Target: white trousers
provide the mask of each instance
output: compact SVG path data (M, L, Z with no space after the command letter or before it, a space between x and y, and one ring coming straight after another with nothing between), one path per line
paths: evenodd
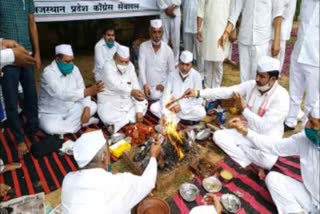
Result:
M197 38L197 34L189 33L184 33L183 35L184 45L184 49L189 51L194 54L194 59L198 60L197 61L197 70L201 75L203 79L203 77L204 61L202 56L201 55L200 47L201 47Z
M128 123L135 123L136 121L136 113L139 112L143 113L144 116L146 112L148 104L147 101L142 101L140 102L136 102L138 106L133 105L128 111L119 110L119 108L115 106L112 105L112 103L99 104L98 107L98 114L100 118L105 125L114 125L114 132L117 132Z
M188 112L180 112L177 114L175 115L178 117L178 121L182 120L181 119L185 120L196 121L200 121L206 116L206 112L203 106L199 105L194 105L196 106L191 106L188 110ZM150 106L150 111L159 118L163 117L162 116L162 109L160 105L160 103L159 101L154 103Z
M240 76L241 82L244 82L250 80L254 80L256 77L257 64L258 60L261 56L270 56L271 54L271 47L270 42L268 42L262 45L244 45L239 42L238 43L239 50L240 66Z
M285 122L288 126L293 127L297 126L298 115L302 101L304 93L306 93L304 103L304 112L305 112L303 120L302 120L304 125L311 110L314 104L320 96L319 71L319 67L298 63L294 57L291 57L290 72L289 86L290 104L289 112Z
M276 162L278 158L277 156L263 152L259 150L246 138L241 134L234 129L226 129L222 130L219 130L214 133L214 142L226 153L235 161L239 164L244 168L252 163L256 165L265 169L271 169Z
M161 18L163 23L163 28L164 32L163 37L163 41L167 44L170 38L172 46L176 64L178 64L179 60L180 39L180 30L181 20L181 16L176 16L175 18L171 18L165 15L164 14Z
M311 196L302 183L292 178L280 173L271 171L273 172L269 172L265 180L268 189L277 208L279 214L298 213L318 213L313 205Z
M204 80L206 87L211 88L217 88L221 86L221 84L223 76L223 62L217 61L206 61L205 59L204 64Z
M58 114L49 114L39 113L39 127L47 133L52 135L56 134L60 135L68 133L75 133L79 131L81 127L81 117L85 106L80 102L76 102L74 106L68 113L64 115ZM89 106L90 110L90 115L93 116L97 111L97 105L95 102L91 101ZM90 120L93 119L92 117Z
M286 47L286 40L281 40L280 43L280 51L277 57L277 58L280 62L280 75L283 71L283 67L285 59Z

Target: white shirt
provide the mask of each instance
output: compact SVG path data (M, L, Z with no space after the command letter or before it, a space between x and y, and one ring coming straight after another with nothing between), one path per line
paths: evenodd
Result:
M157 0L157 4L160 9L160 16L164 17L168 17L167 16L164 11L167 8L172 5L174 5L179 6L175 8L174 13L177 16L181 16L180 6L181 4L181 0ZM170 17L169 17L167 18L172 18Z
M297 0L283 0L284 2L285 8L281 25L281 40L289 40L291 37L292 26L296 8Z
M224 87L212 89L206 89L200 92L201 97L208 99L226 99L231 98L233 93L236 92L245 98L246 102L252 106L251 111L247 106L242 113L242 114L248 122L248 127L258 133L272 136L276 137L281 138L283 134L283 123L288 113L289 109L289 96L287 91L283 87L276 83L273 87L277 86L274 91L272 95L269 93L272 89L262 95L261 94L256 87L256 83L254 79L234 86L228 87ZM258 115L258 111L263 101L267 96L270 96L270 100L265 113L262 117Z
M183 10L183 29L184 33L190 33L194 34L197 33L197 16L198 0L182 0Z
M319 37L320 33L319 28L320 28L319 19L319 8L320 0L302 0L300 12L300 24L297 39L297 43L296 41L292 55L292 57L300 63L318 67L320 66L319 57Z
M178 70L175 71L169 74L168 81L165 88L164 95L161 99L161 103L162 109L165 109L165 105L170 101L170 97L178 98L183 95L186 90L190 88L195 89L201 90L202 88L202 80L201 76L197 71L192 68L191 68L188 74L188 75L184 81L180 75ZM191 98L189 99L183 99L179 101L179 104L181 108L181 111L184 115L193 110L192 107L197 106L200 108L203 108L202 103L202 99L200 98Z
M283 15L284 7L283 0L232 0L231 4L229 21L233 24L234 28L241 12L242 15L240 27L239 34L238 38L239 42L245 45L261 45L267 43L272 37L272 25L274 18L278 17Z
M125 214L130 213L131 209L146 196L148 195L155 186L157 174L157 163L155 158L151 158L149 163L142 176L136 176L130 173L124 173L112 174L101 168L80 170L68 173L63 180L62 189L62 214L86 214L90 213L99 214Z
M148 40L140 45L139 54L139 75L140 81L143 85L147 84L151 87L155 87L159 84L165 86L169 73L175 70L175 61L173 53L171 48L165 43L161 41L161 46L157 52L154 51L151 40Z
M101 80L101 73L103 69L104 64L108 61L113 60L113 57L116 52L119 45L117 42L114 42L114 46L112 48L108 48L107 46L104 38L102 38L96 43L95 48L95 66L94 73L96 82Z
M72 73L65 76L61 73L59 69L55 60L51 64L46 67L43 72L41 78L40 86L39 105L39 113L54 114L67 114L72 108L76 102L83 102L84 106L89 106L90 101L91 101L89 96L84 99L84 91L85 87L83 79L79 70L77 66L74 66Z
M260 149L269 153L275 154L279 156L293 156L298 155L300 156L301 172L303 183L310 194L312 196L313 204L320 207L320 182L319 184L320 176L320 150L317 149L315 145L312 144L303 131L288 138L277 140L271 136L260 135L249 129L248 132L247 138L251 141Z
M134 105L138 103L132 96L131 98L131 93L132 89L136 89L141 90L135 71L133 64L129 62L126 72L121 73L116 66L115 62L114 60L106 63L103 71L101 74L101 78L105 85L105 88L103 92L98 93L98 105L107 103L112 105L114 107L119 111L123 111L128 112ZM136 112L142 112L140 105L136 105Z

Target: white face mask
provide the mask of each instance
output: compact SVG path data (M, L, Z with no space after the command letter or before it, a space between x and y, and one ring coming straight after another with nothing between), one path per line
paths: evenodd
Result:
M120 71L121 73L125 73L128 67L128 65L119 65L118 63L117 67Z
M185 74L183 74L180 70L179 72L182 77L183 78L187 77L189 74L189 72Z
M258 90L262 92L264 92L270 89L272 87L268 84L270 83L268 83L263 86L257 86Z
M161 40L158 42L152 40L152 44L154 45L158 45L157 46L161 44Z

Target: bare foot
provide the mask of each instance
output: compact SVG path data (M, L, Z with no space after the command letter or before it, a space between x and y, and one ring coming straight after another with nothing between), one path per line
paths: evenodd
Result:
M8 164L4 165L4 171L3 169L2 173L9 171L12 171L22 167L22 164L17 162L15 162Z
M22 142L24 143L19 143L17 147L18 153L18 154L20 157L28 153L29 151L27 147L26 143Z
M11 188L11 187L5 184L1 184L0 182L0 197L2 197L6 195L7 193Z

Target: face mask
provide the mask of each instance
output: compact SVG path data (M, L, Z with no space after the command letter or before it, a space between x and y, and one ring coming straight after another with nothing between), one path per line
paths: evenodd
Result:
M182 78L186 78L189 74L189 71L187 74L183 74L180 70L179 72Z
M152 40L152 44L154 45L158 45L157 46L161 44L161 41L157 42Z
M318 131L320 131L315 129L310 128L306 128L305 126L305 133L308 139L320 150L320 139L318 135Z
M117 65L117 67L121 73L125 73L127 69L128 65Z
M114 42L111 42L111 43L105 40L106 46L110 49L114 47Z
M74 64L70 63L64 63L63 61L59 60L57 61L57 65L60 71L63 75L66 75L71 74L74 68Z

